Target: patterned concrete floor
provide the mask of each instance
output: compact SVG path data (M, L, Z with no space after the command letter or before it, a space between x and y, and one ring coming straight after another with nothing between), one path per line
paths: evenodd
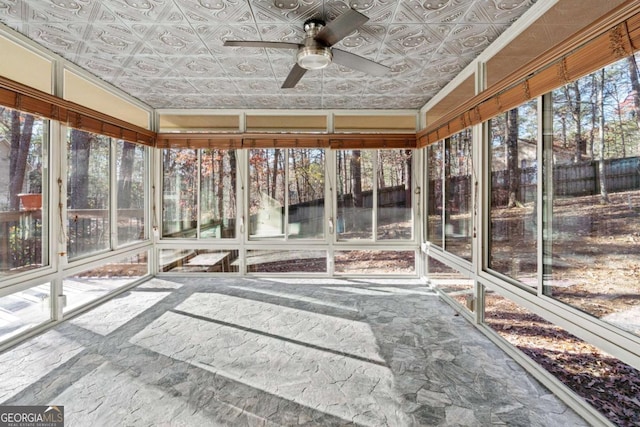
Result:
M520 367L417 280L277 279L162 279L156 278L106 303L0 355L0 401L4 405L48 404L65 405L66 426L261 426L265 425L380 426L583 426L587 424L527 374Z

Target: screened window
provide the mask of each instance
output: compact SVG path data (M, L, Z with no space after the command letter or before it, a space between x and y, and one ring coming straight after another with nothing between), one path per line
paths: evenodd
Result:
M337 186L337 208L336 233L338 240L413 240L412 211L412 152L408 150L338 150L336 154Z
M445 249L450 252L462 258L470 261L472 256L472 196L474 165L472 155L472 133L470 128L465 130L446 139L444 143L444 229Z
M200 237L213 239L220 238L235 238L236 210L236 186L237 164L235 150L206 149L201 151L200 170Z
M105 250L110 249L110 225L109 218L110 196L110 138L102 135L71 129L68 138L67 202L68 224L68 252L69 260Z
M5 274L13 274L48 265L47 238L48 234L46 217L48 217L46 197L48 182L48 165L46 161L49 141L49 121L16 110L0 107L0 273Z
M143 146L119 140L116 144L117 151L116 155L117 175L117 225L118 245L124 245L145 239L144 203L145 199L147 178L146 155L147 149Z
M253 149L249 151L249 230L250 238L303 239L316 239L324 237L324 195L325 153L323 149Z
M162 237L197 237L198 163L196 150L184 149L165 149L163 153L163 195L162 218Z
M640 327L636 321L640 298L638 283L640 212L640 108L637 57L631 56L554 91L551 95L553 115L552 129L544 132L553 135L545 140L545 183L544 293L548 295L614 325L640 335Z
M427 236L427 240L436 246L443 247L443 210L442 206L443 198L443 166L444 162L443 149L443 141L440 141L427 147L428 196Z
M535 288L537 283L537 235L536 231L537 211L536 207L537 177L537 137L538 127L537 100L533 100L519 107L497 116L489 122L490 172L490 222L488 267L494 270Z

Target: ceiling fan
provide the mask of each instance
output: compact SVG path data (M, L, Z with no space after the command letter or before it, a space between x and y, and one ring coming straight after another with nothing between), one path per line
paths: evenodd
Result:
M293 88L308 70L317 70L322 69L334 62L344 66L376 76L380 76L389 71L389 67L383 65L357 55L331 47L363 25L369 18L353 9L349 10L327 24L321 19L308 19L304 24L305 37L302 43L259 41L228 40L224 42L224 46L241 47L256 47L282 49L297 49L296 62L284 82L281 88Z

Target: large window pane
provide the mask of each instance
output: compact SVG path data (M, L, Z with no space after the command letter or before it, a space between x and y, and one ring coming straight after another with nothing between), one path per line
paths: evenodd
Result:
M197 155L195 150L185 149L164 149L163 154L163 205L162 214L163 222L162 233L163 237L197 237Z
M415 251L368 250L346 250L344 251L336 251L334 255L335 272L343 274L411 274L415 273Z
M637 399L640 382L640 371L592 345L574 336L561 327L550 323L532 312L492 291L485 290L485 321L487 325L581 397L617 426L633 426L640 425L640 416Z
M489 252L488 267L532 287L537 285L537 267L536 200L537 184L536 177L538 161L537 156L537 101L533 100L494 118L490 122L490 168L491 172L490 191L491 198L490 217Z
M444 161L443 148L443 140L427 147L428 188L428 199L427 236L427 240L436 246L443 247L443 208L442 204L443 198L443 165Z
M471 129L467 129L445 140L444 188L445 192L445 250L470 261L472 257L472 194L474 165L472 157L472 136Z
M51 320L51 312L50 293L51 285L48 283L8 295L0 297L0 342L5 341L12 337L19 335L20 333Z
M109 216L110 194L110 138L104 136L78 130L72 128L69 132L68 147L68 173L67 196L68 218L68 257L72 259L111 248L110 247L110 231Z
M247 272L258 273L326 273L327 267L326 251L322 250L248 250L246 260Z
M284 237L285 218L284 214L285 198L285 150L277 149L251 149L249 155L249 236L255 238Z
M71 277L68 277L63 280L63 293L66 297L66 304L63 310L65 313L89 303L122 287L132 283L142 278L148 274L148 254L146 251L138 254L127 256L123 258L77 274Z
M201 207L200 238L235 238L236 198L236 184L237 166L235 150L206 149L201 151L201 168L200 199Z
M140 241L145 238L144 212L147 176L146 163L146 157L147 149L143 146L123 141L117 141L117 153L116 157L118 186L117 191L117 211L118 221L117 228L119 245Z
M428 257L428 272L427 276L430 284L449 296L467 310L471 311L475 311L474 280L470 278L432 257Z
M638 125L640 110L638 98L636 57L629 57L557 90L552 93L553 122L552 137L545 141L545 223L544 292L548 295L612 324L640 335L640 293L638 270L640 255L638 232L640 228L640 131Z
M324 197L325 153L324 149L289 149L288 154L288 238L322 238L324 234Z
M160 270L164 272L196 273L209 272L222 273L239 271L239 255L238 250L230 249L163 249L159 251Z
M47 224L42 218L47 218L47 202L43 203L42 197L47 185L48 167L45 161L48 144L48 121L11 109L0 107L0 275L12 274L36 268L48 264L48 257L46 248Z
M384 240L394 239L399 240L409 240L413 239L412 214L412 150L378 150L377 179L378 184L377 193L377 240Z
M372 208L373 204L373 157L375 150L342 150L336 152L337 164L337 181L338 213L336 227L338 239L373 239L373 232Z

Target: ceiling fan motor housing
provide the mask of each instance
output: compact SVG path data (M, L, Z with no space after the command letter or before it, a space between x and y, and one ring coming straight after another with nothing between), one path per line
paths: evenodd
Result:
M324 21L316 19L312 19L305 22L304 29L306 33L303 46L298 49L297 56L297 62L300 67L309 70L316 70L325 68L332 62L333 56L331 49L315 39L316 35L325 25Z

